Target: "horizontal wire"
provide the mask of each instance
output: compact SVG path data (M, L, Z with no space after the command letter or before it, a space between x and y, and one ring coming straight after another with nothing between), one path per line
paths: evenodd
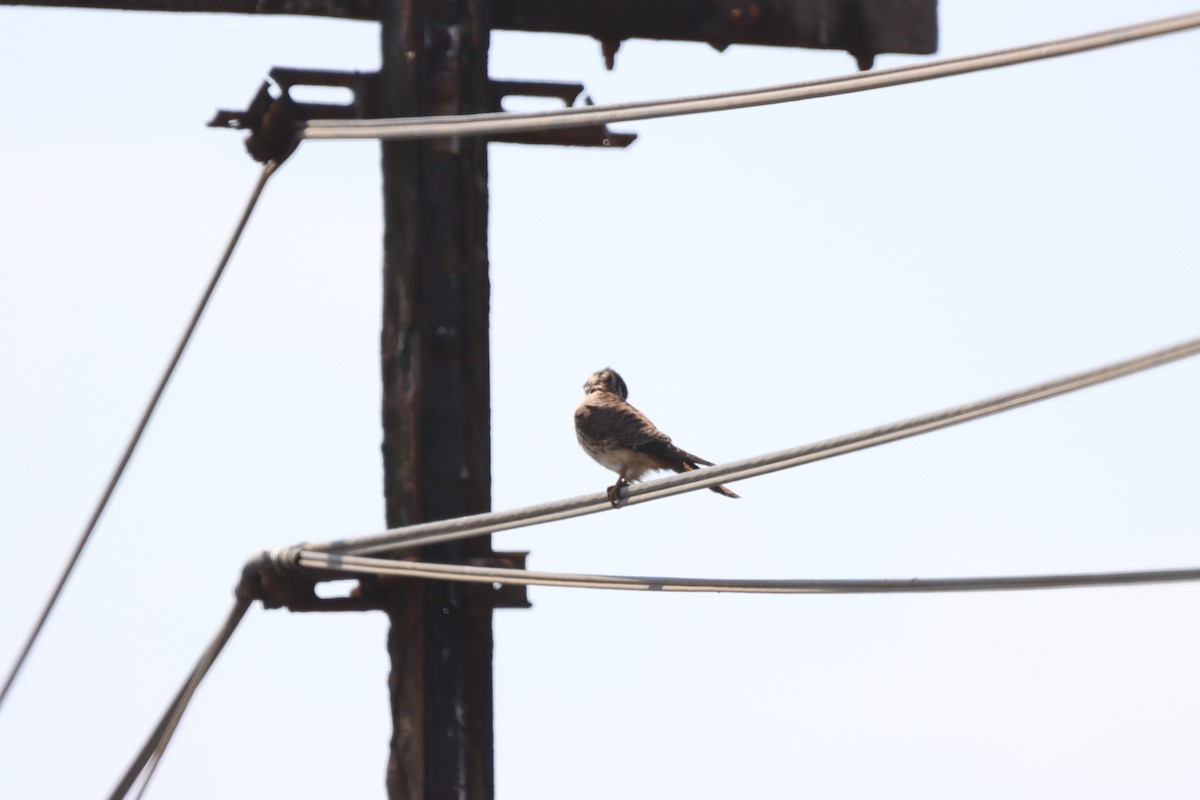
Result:
M782 470L926 433L1071 392L1200 354L1200 339L1195 339L1113 364L983 400L822 441L621 488L620 506L631 505ZM601 492L507 511L487 513L413 525L374 535L299 546L293 550L365 554L405 547L417 547L612 510L607 494Z
M164 371L104 489L75 545L66 565L23 646L0 691L0 707L14 683L86 546L136 449L163 394L236 247L268 180L278 167L277 162L266 163L221 257Z
M307 139L420 139L460 136L485 136L561 129L746 108L840 95L936 79L1083 52L1200 27L1200 12L1196 12L1079 36L984 53L865 73L766 87L673 99L578 107L541 112L496 112L470 115L352 120L315 120L302 124L300 136Z
M960 592L1090 587L1192 581L1200 580L1200 568L1093 573L982 577L887 579L711 579L575 574L392 560L302 550L290 553L296 565L306 568L361 574L397 576L475 583L496 583L521 585L641 591L776 594L858 594Z
M856 75L767 88L671 100L564 109L554 112L480 114L462 117L307 123L300 134L305 139L360 138L409 139L508 133L576 127L751 107L883 88L1054 57L1199 27L1199 13L1008 50ZM1200 580L1200 569L1028 576L891 580L738 580L589 575L395 561L296 548L286 552L303 568L472 582L649 591L767 593L893 593L1037 589ZM631 504L769 472L941 428L1196 354L1196 341L1173 349L1188 351L1159 356L1138 367L1113 366L1086 376L1046 384L1041 391L1027 390L1024 397L998 398L970 414L948 411L919 423L920 418L881 429L874 436L854 435L781 458L790 451L727 465L626 490L624 502ZM40 618L0 692L2 704L124 470L270 175L278 165L268 163L193 317ZM112 797L125 797L140 777L137 798L143 795L194 693L248 609L250 601L239 599ZM608 505L605 494L572 499L570 514L562 503L537 507L555 512L530 515L529 509L450 521L457 524L492 516L482 529L459 525L443 534L426 533L423 541L413 525L400 540L393 534L353 548L358 552L453 539L602 510ZM349 546L349 540L328 545L330 549Z

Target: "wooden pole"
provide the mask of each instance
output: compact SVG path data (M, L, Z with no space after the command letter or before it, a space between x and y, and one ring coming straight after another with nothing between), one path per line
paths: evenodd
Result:
M382 351L385 497L389 527L480 512L490 509L489 283L486 234L488 205L486 140L474 139L382 144L385 228ZM492 668L492 589L441 582L412 581L396 585L388 595L391 710L395 721L386 781L391 800L456 798L490 800L493 794ZM461 114L488 110L487 57L489 37L486 0L382 0L381 110L385 116ZM491 555L490 537L428 548L422 556L441 561L459 561Z

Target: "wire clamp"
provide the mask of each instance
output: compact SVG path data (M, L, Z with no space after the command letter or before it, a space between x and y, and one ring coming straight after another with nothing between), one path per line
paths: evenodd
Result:
M256 161L282 163L298 146L302 124L315 120L360 120L377 118L380 113L381 82L378 72L351 72L274 67L244 111L219 110L208 123L209 127L250 131L245 147ZM637 138L636 134L610 131L604 123L591 126L495 135L489 141L524 144L616 148L626 148ZM576 83L489 80L488 111L503 112L503 100L511 96L559 100L566 108L574 107L584 92L584 85ZM293 90L302 87L347 89L352 97L345 103L308 102L298 99ZM591 98L583 96L582 105L592 105Z
M263 83L245 111L219 110L208 123L209 127L251 131L246 141L247 150L254 159L264 163L271 160L282 163L299 145L299 129L302 122L318 119L364 119L378 116L378 73L333 71L276 67L269 72L269 80ZM301 86L348 89L353 97L348 103L319 103L298 101L292 94L293 89Z

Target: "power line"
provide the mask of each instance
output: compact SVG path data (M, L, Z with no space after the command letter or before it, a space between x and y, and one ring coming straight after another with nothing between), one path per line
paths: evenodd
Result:
M612 507L605 494L597 494L506 512L491 513L418 525L380 536L293 547L270 554L268 560L286 568L469 582L640 591L782 594L847 594L1000 591L1149 584L1200 580L1200 568L1014 576L892 579L713 579L575 574L379 559L354 554L456 539L592 513ZM622 504L632 504L783 469L936 430L1045 399L1200 354L1200 338L1113 364L970 404L798 448L720 465L622 489ZM112 795L113 800L125 798L139 778L143 781L136 797L141 796L194 692L247 610L252 596L239 587L238 603Z
M282 552L282 557L301 567L328 571L478 583L503 583L520 585L642 591L777 594L852 594L957 592L1072 588L1191 581L1200 580L1200 568L1118 572L982 577L888 579L710 579L600 575L548 572L393 560L294 549Z
M467 117L308 123L303 132L304 138L364 138L409 139L538 131L751 107L883 88L1070 54L1200 26L1200 13L1053 42L856 76L674 100L572 109L549 113L472 115ZM926 592L1048 588L1200 580L1200 569L1062 575L896 580L841 580L749 581L583 575L393 561L305 549L288 551L301 567L452 580L637 590L790 593ZM1188 351L1160 357L1154 362L1117 370L1130 362L992 400L825 442L642 485L624 493L625 505L753 476L901 439L1005 410L1199 353L1200 341L1178 346ZM274 165L269 163L179 346L83 534L68 565L0 695L2 703L117 484L225 266ZM248 601L239 600L226 623L202 657L114 796L125 796L139 777L141 797L191 697L248 608ZM327 549L372 552L402 544L418 546L608 509L604 494L573 499L571 513L535 514L508 511L509 523L470 528L483 517L506 517L504 513L455 520L440 534L427 531L423 540L416 525L397 536L352 548L345 542L332 543ZM534 509L563 508L561 502Z
M1200 568L1014 576L894 579L707 579L577 574L389 560L292 548L275 554L275 561L281 565L338 572L474 583L501 583L538 586L662 592L769 594L881 594L1037 590L1057 588L1076 588L1200 581ZM164 712L162 718L112 794L109 800L125 800L137 786L134 800L140 800L196 690L248 610L252 597L239 589L239 597L227 619L205 651L182 688Z
M16 679L86 545L117 486L184 351L248 222L267 181L278 167L277 162L268 162L264 167L222 256L219 261L142 415L89 518L59 579L6 679L0 694L0 707Z
M130 795L135 784L141 783L133 797L138 800L142 797L187 707L201 682L243 618L251 603L251 598L239 591L239 596L226 621L205 650L189 677L174 699L168 706L160 721L110 797L111 800L122 800Z
M865 73L766 87L665 100L578 107L541 112L499 112L469 115L358 120L312 120L299 129L302 139L417 139L462 136L483 136L553 130L755 107L859 92L947 77L1073 54L1200 27L1200 11L1115 29L990 52Z
M631 505L769 473L915 436L1075 391L1200 354L1200 339L1195 339L1089 371L1082 372L987 399L813 443L622 488L620 505ZM596 513L613 509L605 493L597 493L508 511L488 513L414 525L374 535L301 546L304 551L365 554L394 549L416 547Z

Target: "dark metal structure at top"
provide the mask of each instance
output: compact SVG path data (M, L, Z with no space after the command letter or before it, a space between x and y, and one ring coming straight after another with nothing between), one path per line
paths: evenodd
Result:
M870 68L875 55L885 53L932 54L937 48L937 0L491 0L491 29L580 34L600 39L610 60L622 41L636 38L706 42L721 50L734 44L845 50L854 56L862 69ZM101 0L83 3L78 0L22 0L0 4L102 8L131 10L303 15L381 21L383 0Z
M653 0L492 0L493 28L516 30L570 33L593 36L601 41L610 61L621 41L635 38L706 42L721 51L733 44L746 44L843 50L853 54L862 69L870 68L877 53L930 54L937 49L936 0Z

